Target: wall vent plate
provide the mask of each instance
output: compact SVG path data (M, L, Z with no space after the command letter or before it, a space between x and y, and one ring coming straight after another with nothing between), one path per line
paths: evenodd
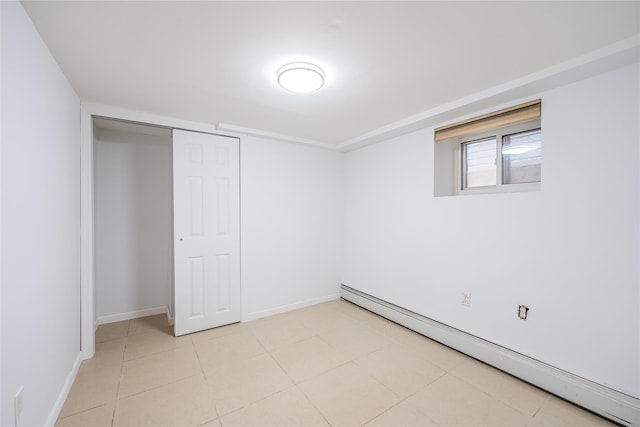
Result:
M526 319L528 314L529 308L523 305L519 305L518 313L518 317L523 320L525 320Z

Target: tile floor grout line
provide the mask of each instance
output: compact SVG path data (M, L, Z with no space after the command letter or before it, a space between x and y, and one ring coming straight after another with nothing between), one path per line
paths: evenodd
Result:
M181 378L177 379L173 381L154 386L152 387L117 399L116 402L131 398L152 391L177 383L200 375L201 374L194 374Z
M361 424L361 427L380 417L391 410L407 400L410 397L414 395L412 393L412 395L405 397L407 398L402 399L382 412L369 419L365 422Z
M298 390L305 398L310 405L317 411L329 426L332 426L332 424L322 411L317 407L311 399L304 391L300 386L299 384L294 384L294 385Z
M109 405L108 401L107 403L102 403L95 406L89 407L76 412L71 413L64 416L61 416L57 419L61 420L64 419L81 414L95 409L103 407Z
M276 364L281 370L289 379L295 386L296 382L287 371L274 356L271 352L267 352L267 353L269 356Z
M369 373L367 369L358 363L356 359L352 360L352 361L356 367L360 370L366 375L372 379L377 383L389 391L399 399L403 398L397 393L381 381L375 376Z
M113 408L111 418L111 422L110 426L113 427L115 422L115 415L116 411L117 401L116 401Z
M516 411L524 416L528 418L532 418L534 417L523 412L518 408L515 407L511 404L507 402L502 398L498 396L495 396L491 393L477 386L461 376L457 374L453 370L447 373L461 381L465 382L469 386L473 387L492 399L497 401L510 408ZM542 408L542 404L534 414L538 412Z
M203 379L209 388L210 385L207 379L207 375L204 371L204 366L203 368L202 362L200 358L200 355L193 341L193 337L190 337L190 339L194 348L194 351L198 360L198 364L199 364ZM216 419L207 421L204 423L200 425L208 424L209 422L217 420L222 427L221 417L216 404L215 399L212 394L212 402L213 408L216 413Z
M177 347L174 347L156 351L151 352L147 354L141 356L123 360L123 363L127 363L135 360L139 360L148 357L152 356L171 351L179 350L180 349L188 347L186 346L181 346Z
M125 345L123 350L122 359L120 365L120 373L119 371L118 381L114 403L114 407L112 417L112 427L115 422L115 416L118 405L120 389L122 382L124 374L124 356L126 353L127 344L127 340L125 338Z
M196 348L194 344L194 351L196 355L196 357L198 361L199 366L203 376L205 379L206 381L206 374L204 371L204 366L203 368L202 362L200 358L200 355L197 348ZM193 341L191 337L191 339L193 345Z

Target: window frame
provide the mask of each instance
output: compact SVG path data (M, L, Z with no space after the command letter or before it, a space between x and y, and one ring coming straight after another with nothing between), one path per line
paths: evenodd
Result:
M541 119L537 119L501 127L478 133L463 136L457 139L455 157L456 195L484 194L537 191L540 191L541 185L541 181L529 183L525 183L503 184L503 162L502 151L503 137L528 131L541 130ZM496 184L488 186L465 188L466 180L465 174L466 168L466 159L464 155L464 146L475 141L478 142L495 137L496 141Z

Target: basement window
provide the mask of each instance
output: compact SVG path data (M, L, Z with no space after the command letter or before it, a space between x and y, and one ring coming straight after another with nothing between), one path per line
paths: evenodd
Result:
M533 122L516 128L507 128L488 137L477 139L473 137L461 139L459 149L460 175L459 179L461 192L481 190L498 191L523 191L539 189L539 184L541 180L541 131L538 123Z
M436 129L435 133L434 196L486 193L535 191L540 189L541 177L541 104L539 99L528 103Z

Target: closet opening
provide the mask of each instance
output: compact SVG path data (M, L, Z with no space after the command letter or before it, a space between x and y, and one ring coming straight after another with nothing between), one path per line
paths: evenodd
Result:
M99 117L93 117L93 187L95 283L95 315L96 325L109 323L157 314L166 314L171 321L173 317L173 246L172 155L172 132L170 128Z

